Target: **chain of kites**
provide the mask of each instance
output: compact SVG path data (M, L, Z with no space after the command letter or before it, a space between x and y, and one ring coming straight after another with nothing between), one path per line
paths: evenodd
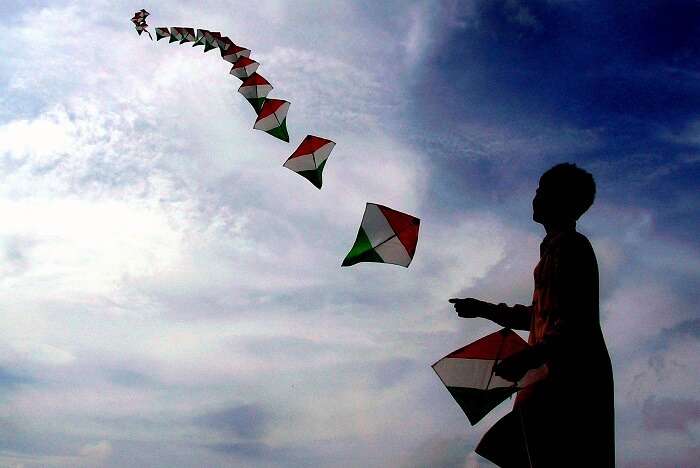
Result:
M437 375L464 412L473 426L500 403L517 391L539 380L545 375L543 368L531 370L517 382L509 382L495 375L493 369L497 362L527 348L526 342L510 329L503 329L478 340L447 355L432 366ZM204 52L218 48L223 59L233 65L229 73L242 80L242 84L238 90L252 106L258 116L253 127L289 143L286 119L290 102L266 97L274 87L257 72L260 64L250 58L251 50L239 46L218 32L182 27L157 27L155 31L157 40L168 37L170 42L188 43L193 41L193 46L204 46ZM356 240L341 266L349 266L362 262L388 263L408 267L414 255L417 242L420 219L378 204L367 203ZM283 165L310 181L319 190L322 186L322 170L336 142L309 134ZM153 41L145 19L150 13L142 9L131 18L139 35L145 31Z
M222 59L232 64L230 74L240 79L242 83L238 90L252 106L257 115L253 128L267 133L285 142L289 142L286 120L290 102L284 100L267 98L273 87L264 77L256 72L261 64L250 58L251 50L235 44L232 40L218 32L184 27L155 27L156 41L168 37L170 43L177 42L181 44L193 42L193 46L204 46L204 52L214 49L219 49ZM343 261L341 266L349 266L362 262L388 263L408 267L414 255L417 243L420 219L378 204L367 203L355 243ZM322 173L328 158L335 145L334 141L308 134L283 165L310 181L319 190L322 186ZM132 20L139 35L145 32L154 40L147 28L146 18L150 14L143 9L134 14Z

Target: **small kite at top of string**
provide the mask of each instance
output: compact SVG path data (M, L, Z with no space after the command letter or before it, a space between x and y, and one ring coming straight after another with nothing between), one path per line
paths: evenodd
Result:
M145 31L153 41L153 37L147 29L148 25L146 22L146 17L149 16L149 12L144 9L140 9L142 10L135 12L135 13L131 20L134 24L135 28L139 35L140 35Z

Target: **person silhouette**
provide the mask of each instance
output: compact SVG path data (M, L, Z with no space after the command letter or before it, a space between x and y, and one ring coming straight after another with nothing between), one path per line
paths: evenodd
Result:
M547 468L552 467L615 467L613 378L611 362L599 322L599 294L597 261L592 246L586 237L576 231L576 222L594 202L596 187L592 175L574 164L562 163L551 168L542 175L532 203L534 221L544 226L546 235L540 246L540 260L534 271L534 290L532 304L508 306L503 303L496 305L473 298L450 299L459 317L467 318L482 317L508 328L529 331L529 348L498 363L494 369L496 375L513 382L518 381L528 370L545 366L547 377L519 391L512 410L487 431L476 448L476 452L501 467Z

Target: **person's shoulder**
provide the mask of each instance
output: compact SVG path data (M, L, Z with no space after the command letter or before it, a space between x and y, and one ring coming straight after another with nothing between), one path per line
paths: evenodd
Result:
M562 241L561 247L562 253L572 255L580 258L595 257L594 250L590 241L585 235L577 231L571 231Z
M557 239L556 246L562 253L575 252L594 252L591 243L585 235L575 230L571 230L560 235Z

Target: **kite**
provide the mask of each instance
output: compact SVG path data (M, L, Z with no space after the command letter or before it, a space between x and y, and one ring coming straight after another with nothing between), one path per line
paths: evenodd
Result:
M170 43L174 42L178 42L182 40L183 36L182 29L184 28L176 27L171 27L170 30L170 37L169 41Z
M131 20L134 24L137 32L140 36L144 31L150 36L151 40L153 39L149 31L146 29L148 26L146 22L146 17L150 15L144 8L139 11L135 12L135 13Z
M257 115L253 128L263 131L284 141L289 143L289 136L286 123L286 119L290 103L280 99L266 99L273 87L269 82L257 73L260 63L250 58L251 50L236 44L227 36L221 36L220 32L184 27L155 27L157 40L168 38L169 43L177 42L181 44L191 42L194 46L204 45L204 53L215 48L219 48L222 59L232 64L230 74L238 78L243 82L238 90L252 106ZM140 35L146 26L145 18L150 14L144 10L135 13L132 19Z
M238 46L230 41L221 43L226 45L226 47L221 49L221 55L224 60L234 64L242 57L249 57L251 52L249 49Z
M354 244L344 260L341 266L350 266L362 262L373 262L393 264L408 267L413 258L417 244L420 220L412 216L392 209L385 206L372 203L367 203L359 231Z
M207 31L205 34L205 46L204 51L205 53L212 49L219 48L219 39L221 39L221 35L220 32Z
M242 80L249 78L253 73L255 73L259 66L259 63L245 56L241 56L233 65L229 73L237 77Z
M259 130L263 131L284 141L289 143L289 137L286 125L286 118L290 103L287 101L276 99L266 99L259 113L253 128Z
M195 41L195 30L192 28L180 28L180 29L182 36L180 43L181 44L188 42L192 42Z
M286 161L283 166L297 173L308 180L320 190L322 186L322 173L327 159L335 146L335 142L326 139L311 135L307 135L295 152Z
M204 52L218 48L223 60L232 64L229 73L243 81L237 91L251 104L257 115L253 128L267 133L286 142L290 141L286 121L290 104L287 100L267 98L273 87L258 71L260 64L251 58L251 50L236 44L227 36L222 36L220 32L184 27L156 27L156 41L168 37L168 42L193 43L192 47L204 46ZM362 262L388 263L408 267L413 259L417 243L420 219L378 204L367 203L356 241L341 266L349 266ZM326 162L336 144L331 140L308 134L299 146L283 165L310 181L319 190L322 186L322 175ZM147 26L145 20L149 13L142 9L134 15L133 21L140 36Z
M157 27L156 29L155 27L156 39L157 41L161 39L166 37L170 37L170 32L168 28L166 27Z
M447 355L431 366L465 414L472 426L477 423L499 404L516 392L542 378L546 371L545 367L530 370L517 382L511 382L495 375L494 370L497 363L504 359L528 348L528 344L511 329L504 328L463 347Z
M259 115L266 98L269 93L273 88L271 84L263 77L256 72L243 81L242 85L239 87L238 92L243 95Z

